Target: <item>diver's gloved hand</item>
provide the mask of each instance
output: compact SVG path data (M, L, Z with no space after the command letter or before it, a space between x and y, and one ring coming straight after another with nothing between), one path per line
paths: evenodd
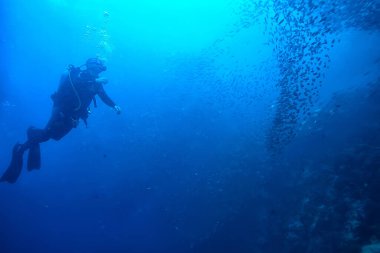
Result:
M121 113L121 108L117 105L116 104L113 108L116 112L119 116Z
M96 79L96 82L103 84L107 84L108 83L108 79L104 77L100 77Z

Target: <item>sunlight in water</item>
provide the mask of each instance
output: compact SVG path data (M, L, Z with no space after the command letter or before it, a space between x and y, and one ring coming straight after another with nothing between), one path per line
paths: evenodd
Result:
M104 33L107 28L107 36L111 36L120 43L127 44L131 43L145 47L153 47L157 50L166 50L191 51L206 47L210 44L218 37L229 29L235 16L233 7L237 1L223 0L214 0L210 1L192 0L181 1L165 0L160 1L148 0L135 1L103 0L83 0L79 1L65 0L49 0L55 8L58 6L76 17L80 17L83 21L82 27L90 26L85 32L90 33L92 28ZM106 52L112 52L113 45L108 38L99 42ZM107 13L106 17L103 13Z

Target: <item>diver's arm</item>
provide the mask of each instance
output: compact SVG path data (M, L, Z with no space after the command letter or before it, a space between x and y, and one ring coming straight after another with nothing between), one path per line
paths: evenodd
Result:
M114 107L116 105L114 101L107 95L103 87L104 86L99 86L98 93L99 96L103 102L107 105L111 107Z
M104 89L102 85L99 85L98 91L98 95L105 104L111 107L115 110L117 114L120 114L121 112L121 108L117 105L115 103L107 94Z

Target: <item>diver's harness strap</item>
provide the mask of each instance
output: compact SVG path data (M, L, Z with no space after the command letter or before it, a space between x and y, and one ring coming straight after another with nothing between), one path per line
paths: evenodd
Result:
M71 72L75 70L77 70L77 68L75 68L71 63L68 67L68 74L69 80L75 95L76 95L78 101L78 105L74 110L74 111L78 111L81 107L82 106L82 102L75 86L72 80L71 76Z

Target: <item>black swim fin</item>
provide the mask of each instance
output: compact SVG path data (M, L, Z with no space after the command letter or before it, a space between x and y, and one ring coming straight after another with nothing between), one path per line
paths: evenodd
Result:
M11 162L9 166L0 179L0 183L1 182L15 183L17 180L21 172L23 164L23 151L21 150L22 146L21 144L16 144L13 148L12 154L12 158Z
M27 167L28 171L30 171L36 169L40 169L41 167L41 159L40 146L38 142L37 144L33 144L29 149L27 163Z
M30 171L34 169L40 169L41 165L41 161L40 146L38 140L41 139L41 135L43 134L43 130L35 128L36 127L29 127L27 131L28 144L29 142L30 144L27 162L27 167L28 171Z

